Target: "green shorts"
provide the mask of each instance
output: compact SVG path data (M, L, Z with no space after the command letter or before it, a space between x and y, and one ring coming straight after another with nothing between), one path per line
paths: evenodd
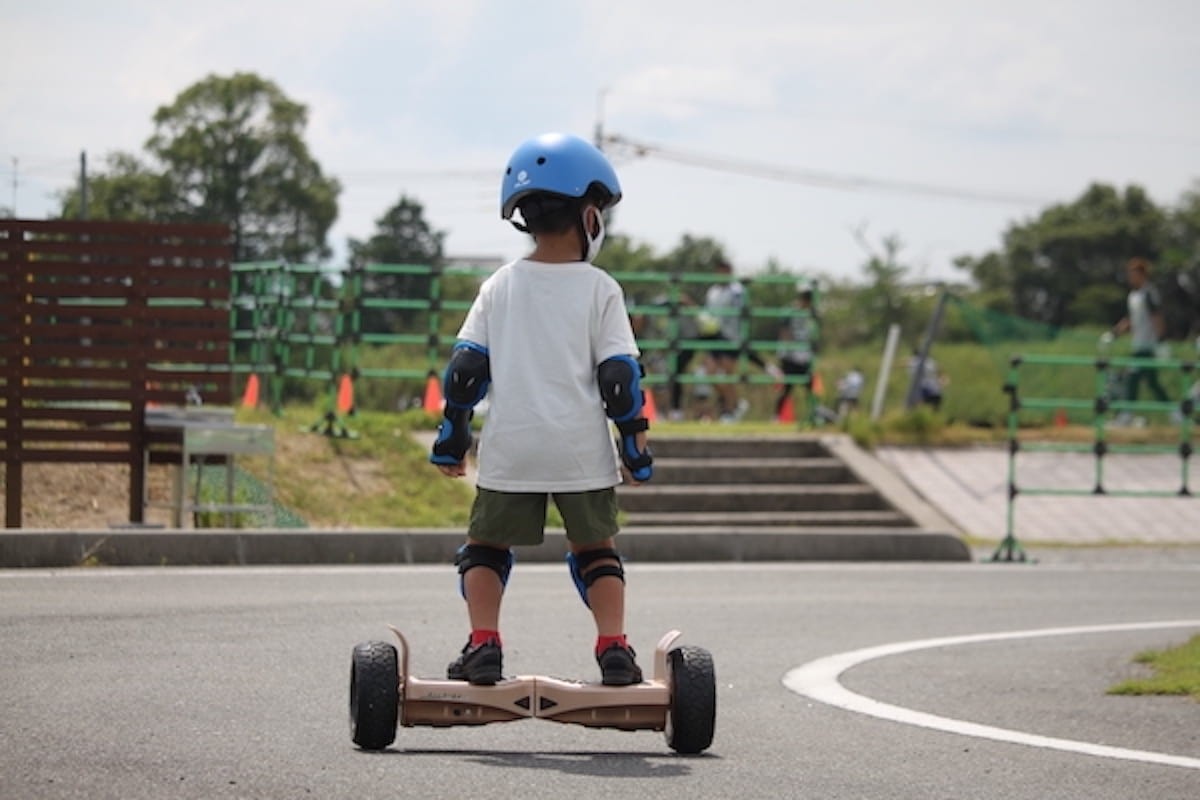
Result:
M548 500L552 498L563 520L568 540L576 544L592 544L616 535L618 531L616 491L611 487L605 489L577 492L537 493L504 492L478 488L470 517L468 536L474 540L497 545L535 545L543 543Z

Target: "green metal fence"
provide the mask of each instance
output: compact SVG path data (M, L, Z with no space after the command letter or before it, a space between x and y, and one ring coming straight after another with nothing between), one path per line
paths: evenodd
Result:
M1193 418L1195 407L1193 380L1196 366L1193 362L1167 358L1095 357L1060 355L1024 355L1012 357L1004 391L1010 396L1010 409L1007 418L1008 450L1008 491L1006 515L1006 536L992 557L993 561L1026 560L1026 554L1016 538L1016 501L1019 496L1067 496L1096 495L1135 497L1190 497L1189 478L1189 459L1192 454ZM1019 486L1017 479L1017 455L1022 452L1066 452L1091 453L1094 457L1094 481L1091 487L1063 488ZM1179 485L1161 490L1120 490L1105 486L1105 456L1113 454L1158 454L1171 453L1179 455ZM1071 410L1091 415L1092 442L1021 441L1018 437L1021 413L1026 410L1064 414ZM1020 390L1021 369L1032 367L1092 370L1090 381L1086 375L1076 385L1092 387L1090 395L1067 397L1036 397L1023 395ZM1115 421L1138 412L1165 416L1178 426L1178 436L1175 442L1158 444L1126 444L1109 441L1109 430ZM1173 375L1179 388L1175 400L1159 401L1129 399L1125 395L1125 376L1129 370L1153 370Z
M339 271L277 262L235 264L232 320L235 372L247 379L253 374L266 384L269 406L278 412L286 395L325 393L329 411L316 427L328 434L347 434L342 418L349 410L339 406L339 387L347 378L355 388L385 381L397 397L418 397L423 384L442 369L462 320L489 268L370 264ZM807 389L815 372L815 360L808 374L781 377L764 372L761 364L795 345L777 337L778 327L789 317L804 313L790 304L796 278L782 274L742 279L749 301L740 309L705 309L701 300L691 297L722 278L711 273L612 273L623 286L648 373L644 383L653 390L677 384L797 385ZM733 374L697 374L679 367L714 349L737 353L737 368ZM699 315L737 316L739 336L737 342L718 342L697 335ZM817 409L809 391L798 391L797 420L811 420Z

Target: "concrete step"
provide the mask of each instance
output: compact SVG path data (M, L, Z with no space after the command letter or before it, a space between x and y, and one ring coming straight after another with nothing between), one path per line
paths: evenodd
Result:
M650 445L656 458L807 458L826 457L830 454L818 439L809 437L712 436L700 437L656 438L653 428L650 432Z
M829 457L767 458L689 458L659 457L656 452L654 467L654 483L658 485L695 484L831 484L852 482L854 478L850 470L838 459Z
M795 485L791 484L727 485L677 485L657 486L647 484L634 487L618 488L618 502L620 509L628 513L649 512L766 512L844 510L883 510L889 507L872 487L862 484Z
M682 512L674 513L642 512L627 515L623 528L634 527L672 527L700 528L769 527L777 531L812 530L829 528L838 529L853 527L863 528L882 527L911 527L911 521L903 514L890 510L854 510L849 511L723 512Z

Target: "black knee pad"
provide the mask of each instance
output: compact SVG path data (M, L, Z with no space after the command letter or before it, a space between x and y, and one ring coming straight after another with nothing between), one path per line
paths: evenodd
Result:
M588 589L599 578L608 576L617 577L624 583L625 575L620 555L614 548L582 551L580 554L568 553L566 557L573 580L585 605L590 606L587 596ZM603 564L591 567L597 560L615 559L617 564Z
M460 592L465 598L465 589L463 578L466 572L473 568L482 567L490 569L496 573L501 580L502 586L506 587L515 558L512 550L473 544L465 544L457 550L454 562L458 569L460 577Z

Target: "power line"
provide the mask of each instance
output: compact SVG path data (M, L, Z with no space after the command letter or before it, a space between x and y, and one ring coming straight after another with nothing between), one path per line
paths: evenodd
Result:
M823 171L785 165L773 164L670 148L613 134L603 136L604 144L620 148L634 157L652 157L686 166L774 181L850 191L877 190L903 194L921 195L976 202L1026 206L1051 202L1044 198L873 177Z

